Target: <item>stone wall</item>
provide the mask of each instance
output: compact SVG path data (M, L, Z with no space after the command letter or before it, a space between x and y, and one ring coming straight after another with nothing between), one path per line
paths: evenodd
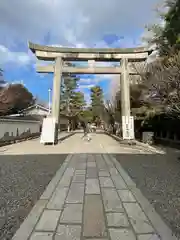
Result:
M4 145L5 144L13 143L21 140L25 140L29 138L39 137L41 132L42 123L42 119L36 119L32 116L25 116L15 117L10 116L8 117L1 117L0 120L0 146ZM66 119L62 117L60 120L60 131L64 131L67 130L67 119Z
M26 138L34 136L38 136L40 133L40 129L41 123L40 121L30 120L11 119L4 118L0 118L0 143L23 139Z

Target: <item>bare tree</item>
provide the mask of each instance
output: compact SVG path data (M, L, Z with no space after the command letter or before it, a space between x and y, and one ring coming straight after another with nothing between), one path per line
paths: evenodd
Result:
M141 77L142 79L142 83L148 87L149 93L149 99L154 106L158 105L159 106L164 107L164 108L168 113L175 114L178 116L180 115L180 53L175 54L169 57L161 58L159 58L155 61L149 64L145 63L141 68L141 69L134 66L137 72Z

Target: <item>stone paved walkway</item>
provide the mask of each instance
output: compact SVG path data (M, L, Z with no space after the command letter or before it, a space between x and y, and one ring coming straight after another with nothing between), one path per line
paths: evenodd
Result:
M27 218L16 233L12 240L83 240L87 239L96 240L170 240L176 239L171 232L141 193L136 187L134 183L116 160L109 154L102 154L82 153L69 155L50 183L45 191Z

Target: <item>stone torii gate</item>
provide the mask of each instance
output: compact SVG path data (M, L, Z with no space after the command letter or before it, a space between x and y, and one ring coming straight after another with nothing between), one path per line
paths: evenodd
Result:
M152 51L144 47L134 48L70 48L58 47L44 46L40 45L29 42L29 49L36 55L37 59L47 61L54 61L54 63L46 66L37 66L37 72L42 73L54 73L53 85L52 106L52 117L55 118L56 124L55 142L57 142L57 134L59 122L60 96L60 92L61 80L63 73L84 74L120 74L121 88L121 110L122 116L124 116L128 119L131 113L130 108L129 76L129 74L137 74L132 67L132 62L141 62L146 60L148 56ZM88 61L91 60L105 62L119 62L121 66L111 67L96 67L92 66L86 67L74 67L66 66L63 62L70 61Z

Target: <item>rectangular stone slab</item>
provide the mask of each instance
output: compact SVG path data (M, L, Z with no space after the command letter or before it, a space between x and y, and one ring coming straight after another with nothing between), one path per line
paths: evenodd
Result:
M107 234L105 224L105 219L103 211L102 203L100 195L86 195L85 197L84 216L84 229L83 236L86 237L105 237Z
M99 183L98 179L86 179L86 194L100 194L100 190Z
M47 205L47 208L50 209L55 209L59 210L57 209L61 210L63 208L64 204L64 202L66 198L68 192L68 188L63 188L65 187L58 186L52 196Z
M116 189L112 188L102 188L102 196L104 204L105 210L107 212L124 212L123 207L117 192Z
M154 232L154 228L153 230L152 226L144 213L138 203L124 203L124 206L131 223L134 229L137 234L140 234L144 233L144 234L148 233L152 233Z
M74 224L79 224L77 223L81 224L82 220L82 210L83 208L82 204L66 204L62 213L62 215L60 219L60 223L71 224L71 223Z
M71 185L66 201L66 203L83 203L84 193L84 184L82 183L75 183L71 184Z
M87 173L86 177L89 178L97 178L98 177L97 172L97 168L95 167L88 167L87 169Z
M61 213L61 211L53 210L44 210L44 211L36 227L36 230L39 231L47 231L52 232L50 231L55 231L57 224L58 221Z

